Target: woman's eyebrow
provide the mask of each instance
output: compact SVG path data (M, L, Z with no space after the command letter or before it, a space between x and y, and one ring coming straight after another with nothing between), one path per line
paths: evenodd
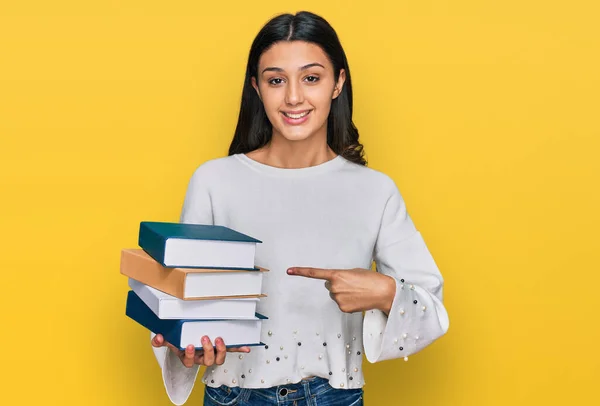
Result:
M308 69L312 67L318 66L319 67L324 68L323 64L318 63L314 62L316 63L311 63L303 66L299 68L300 71ZM284 69L277 67L267 67L261 72L264 73L268 71L283 72L284 72Z

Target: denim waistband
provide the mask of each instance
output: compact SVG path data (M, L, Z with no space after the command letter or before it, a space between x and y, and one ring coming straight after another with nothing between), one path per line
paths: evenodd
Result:
M268 404L300 401L306 398L323 396L328 391L336 390L329 384L328 379L317 377L306 378L297 383L293 383L266 388L244 389L241 394L241 398L258 397L265 399ZM362 391L362 389L348 389L351 391Z

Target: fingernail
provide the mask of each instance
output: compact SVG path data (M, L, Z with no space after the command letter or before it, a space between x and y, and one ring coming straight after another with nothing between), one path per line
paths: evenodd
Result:
M287 271L288 274L292 274L294 271L294 269L292 268L288 268Z
M201 340L202 340L202 343L207 343L209 340L207 336L203 336Z
M195 348L193 345L188 345L186 349L189 352L193 352Z

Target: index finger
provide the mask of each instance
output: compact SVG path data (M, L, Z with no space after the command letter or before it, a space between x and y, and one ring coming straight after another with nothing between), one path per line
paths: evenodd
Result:
M306 267L293 267L288 269L287 273L290 275L304 276L309 278L325 280L330 280L334 274L335 270L329 269L325 269Z

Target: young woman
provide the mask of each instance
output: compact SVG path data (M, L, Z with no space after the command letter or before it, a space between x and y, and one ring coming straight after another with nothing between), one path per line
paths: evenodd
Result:
M250 49L238 123L228 157L211 160L199 166L190 179L180 222L223 225L260 239L256 255L256 264L271 271L264 276L264 291L268 296L261 300L257 310L270 318L263 323L262 347L225 349L224 340L198 337L203 349L195 352L193 342L182 352L158 335L151 338L170 400L182 405L189 396L200 365L204 365L205 405L362 405L364 379L361 366L364 353L369 362L408 357L446 333L449 322L442 300L443 279L423 240L406 211L405 203L391 178L367 167L358 133L352 121L352 85L347 59L335 31L324 19L310 12L276 16L260 30ZM373 260L378 272L370 271Z

